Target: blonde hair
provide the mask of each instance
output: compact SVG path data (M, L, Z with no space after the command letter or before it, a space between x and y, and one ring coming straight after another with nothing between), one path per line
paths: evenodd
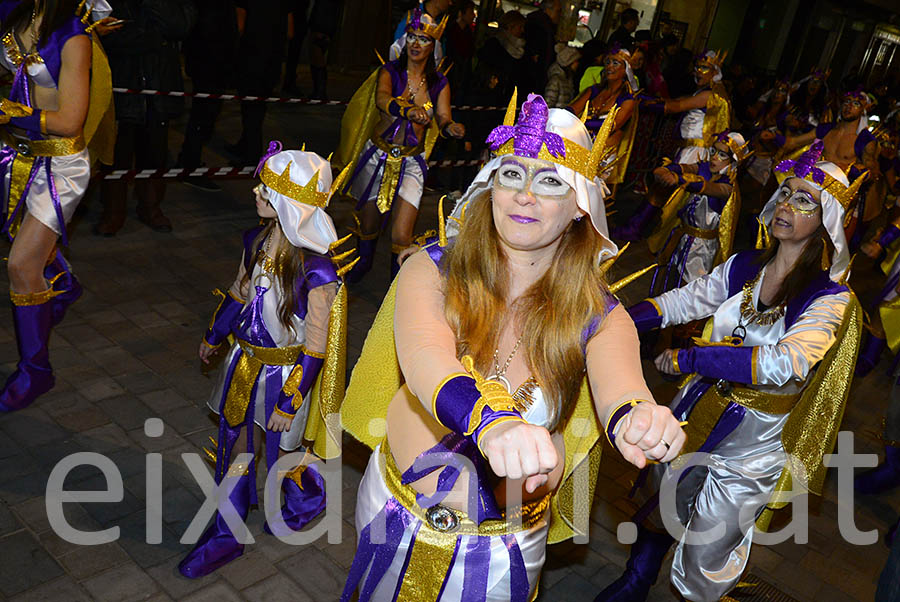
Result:
M516 302L512 310L516 321L515 326L522 334L521 348L529 368L540 383L546 399L560 402L550 404L551 423L556 426L577 400L585 367L582 333L593 317L606 315L610 294L597 261L604 242L586 218L571 222L564 232L548 269ZM493 221L491 193L489 188L470 202L459 234L441 262L444 273L445 315L456 336L457 356L472 355L478 371L489 373L508 305L509 273L506 257L500 245Z

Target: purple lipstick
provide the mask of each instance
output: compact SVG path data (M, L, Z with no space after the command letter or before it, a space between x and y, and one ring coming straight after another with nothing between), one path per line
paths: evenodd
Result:
M533 223L539 221L537 219L525 216L515 214L509 216L510 218L518 223L524 224Z

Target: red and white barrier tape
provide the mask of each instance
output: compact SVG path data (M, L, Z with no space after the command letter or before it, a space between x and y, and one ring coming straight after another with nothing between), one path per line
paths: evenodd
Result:
M191 169L181 168L151 170L114 170L99 174L96 179L125 181L139 179L182 179L194 177L203 177L217 179L236 179L251 178L257 166L246 166L244 167L215 167ZM442 161L428 161L428 167L458 167L477 166L481 164L481 160L442 160Z
M348 105L350 101L322 100L303 98L270 96L266 97L249 95L222 94L199 92L165 91L146 89L113 88L113 92L124 94L133 94L153 96L165 96L193 98L244 101L259 101L271 103L319 105L328 106ZM453 110L474 111L493 111L506 110L506 107L473 105L452 105Z

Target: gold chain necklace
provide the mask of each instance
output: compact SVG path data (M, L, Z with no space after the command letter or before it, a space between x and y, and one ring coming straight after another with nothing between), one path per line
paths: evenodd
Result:
M785 303L782 303L777 306L761 312L757 310L753 301L753 291L756 285L762 277L762 269L756 277L743 285L742 297L740 308L740 312L741 318L733 333L733 337L740 337L742 340L746 335L746 326L756 323L762 326L771 326L783 317L786 309Z
M260 257L258 263L263 271L273 276L277 275L278 271L278 265L275 258L272 257L269 252L273 235L270 233L266 240L266 244L263 253Z
M412 89L412 85L409 78L409 72L407 72L408 84L407 88L409 91L409 102L414 102L416 96L421 89L424 84L426 80L425 75L423 74L419 83L415 90Z
M505 376L507 370L520 345L524 335L522 335L517 340L511 352L507 358L502 368L499 365L499 347L494 351L493 360L494 373L486 379L490 380L494 380L503 384L506 388L508 392L512 393L511 384Z

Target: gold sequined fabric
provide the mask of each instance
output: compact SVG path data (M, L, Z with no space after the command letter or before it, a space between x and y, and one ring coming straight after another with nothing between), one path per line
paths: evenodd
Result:
M712 146L715 135L724 131L730 129L731 119L731 105L729 96L724 86L721 82L713 82L710 89L711 93L708 98L706 106L706 112L702 128L703 138L704 141L703 146Z

